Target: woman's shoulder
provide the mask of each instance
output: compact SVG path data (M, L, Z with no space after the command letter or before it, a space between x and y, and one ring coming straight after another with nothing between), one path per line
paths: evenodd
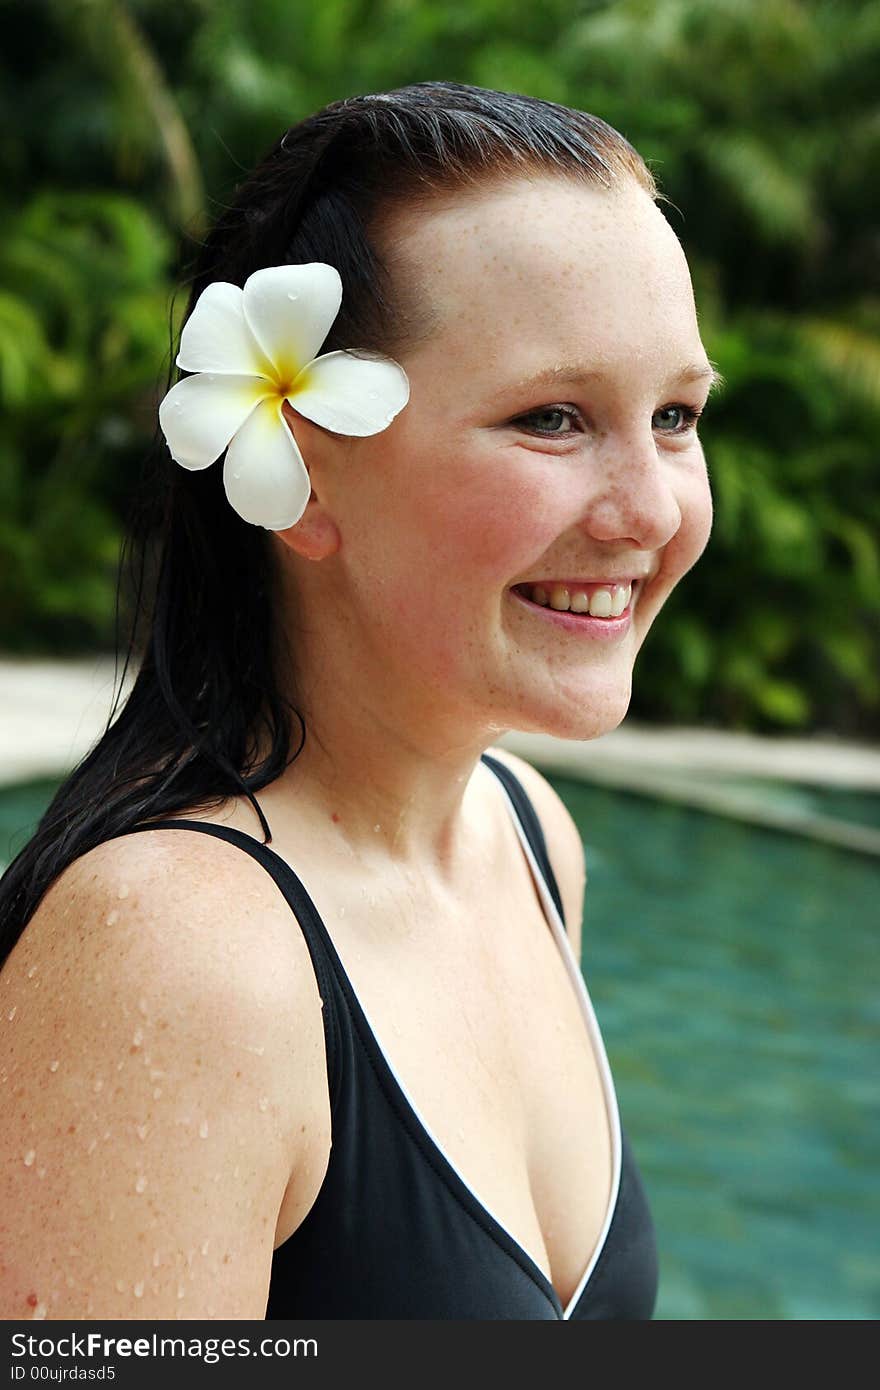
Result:
M95 985L112 979L114 988L141 986L138 1000L128 1002L142 1013L160 1004L193 1021L203 1012L219 1041L227 1025L233 1033L261 1020L261 1030L275 1028L279 1045L317 1003L317 986L302 933L291 929L292 908L265 868L237 846L215 836L183 828L147 827L102 841L72 861L50 885L9 961L10 966L20 951L43 978L81 980L83 970L95 969Z
M156 828L104 841L70 863L49 888L0 974L0 1001L9 1040L0 1158L4 1210L16 1213L13 1233L24 1260L1 1272L0 1299L5 1316L27 1316L19 1300L56 1282L57 1244L82 1246L78 1275L101 1291L101 1316L175 1317L178 1283L187 1290L187 1315L203 1317L210 1302L218 1315L260 1318L277 1214L310 1136L326 1130L327 1087L320 997L301 932L291 930L291 910L265 871L233 846L208 835ZM84 1316L84 1286L60 1291L46 1316ZM210 1241L214 1258L189 1268L192 1252ZM55 1209L52 1237L40 1227L47 1204ZM235 1265L220 1267L224 1249L235 1252Z
M547 779L525 759L505 748L493 746L486 750L487 754L503 763L517 776L533 805L543 830L550 860L562 899L566 927L576 958L580 955L582 917L587 876L583 841L579 830L565 803Z

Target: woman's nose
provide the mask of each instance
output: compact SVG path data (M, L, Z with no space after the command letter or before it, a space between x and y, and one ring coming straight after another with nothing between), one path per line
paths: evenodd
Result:
M603 541L624 541L644 549L657 550L666 545L679 529L682 519L676 488L676 467L684 465L684 460L662 456L652 435L649 439L609 440L609 447L595 460L596 468L582 514L582 525L592 538Z

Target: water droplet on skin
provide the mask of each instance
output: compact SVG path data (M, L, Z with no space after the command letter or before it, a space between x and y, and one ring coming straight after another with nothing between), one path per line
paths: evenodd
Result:
M17 1006L13 1006L7 1016L9 1021L13 1020L17 1011Z
M105 924L111 928L117 921L119 917L118 911L114 909L107 916Z
M160 1254L159 1250L156 1250L153 1255L152 1259L152 1263L154 1267L159 1267L161 1261L160 1258Z
M199 1134L200 1138L205 1139L208 1137L209 1129L208 1122L204 1119L199 1126Z
M35 1149L30 1149L24 1154L23 1161L26 1166L30 1166L34 1163L35 1155Z
M32 978L36 972L37 968L36 966L32 966L27 972L27 978Z
M144 1281L140 1281L134 1285L133 1291L136 1298L142 1297L144 1290Z
M45 1320L46 1316L46 1304L38 1303L34 1311L32 1320Z
M261 1112L265 1112L268 1107L269 1102L267 1097L264 1096L259 1098L258 1106Z
M129 894L129 888L127 884L122 884L118 891L118 899L125 899Z
M124 1283L121 1279L116 1281L116 1289L120 1292L124 1292L125 1287Z
M58 1060L53 1060L49 1065L49 1070L54 1073L58 1069L59 1065Z
M324 1007L324 999L322 998L320 999L319 1000L319 1005L322 1010Z
M183 1285L178 1285L177 1296L179 1300L183 1299L185 1295L185 1289Z
M210 1240L206 1239L203 1243L201 1247L201 1254L206 1257L209 1248Z
M136 1132L140 1140L144 1141L150 1128L146 1125L136 1125Z
M164 1078L165 1072L160 1069L150 1069L150 1080L155 1081Z
M156 1087L153 1091L153 1099L158 1100L162 1095L162 1087Z
M146 1017L148 1013L148 1009L147 1002L145 998L140 998L138 1005L139 1012Z
M147 1178L143 1175L139 1175L135 1184L135 1190L137 1194L143 1193L147 1186Z
M94 1082L93 1089L95 1093L99 1093L102 1089L104 1084L103 1080L99 1078Z
M98 1141L97 1138L93 1138L90 1144L89 1144L87 1152L90 1154L92 1154L97 1146Z
M37 1169L38 1178L45 1178L47 1170L46 1166L42 1166Z
M299 297L297 293L292 292L288 292L287 295L288 300L293 302L297 301Z
M240 479L241 475L239 471L233 471L232 476L235 480Z
M139 1026L135 1031L132 1040L132 1046L136 1048L140 1047L143 1041L144 1035L142 1030Z
M345 906L340 906L339 911L339 916L344 916L346 911Z
M376 823L373 827L374 832L376 832L380 831L381 827L381 823Z

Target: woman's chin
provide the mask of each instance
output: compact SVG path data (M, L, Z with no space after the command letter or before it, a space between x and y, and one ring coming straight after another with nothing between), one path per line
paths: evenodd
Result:
M619 688L590 691L576 701L559 699L545 702L542 707L528 712L521 711L519 720L510 726L522 732L543 733L560 739L582 741L595 739L617 728L627 714L631 698L631 685L627 684L625 688Z

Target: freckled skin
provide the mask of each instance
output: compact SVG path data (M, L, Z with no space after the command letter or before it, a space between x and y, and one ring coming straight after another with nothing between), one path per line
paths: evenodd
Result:
M491 186L399 215L386 232L391 262L428 308L432 327L425 340L396 354L410 377L411 401L384 433L363 439L340 439L284 409L312 475L313 495L301 523L278 535L296 671L295 699L311 734L297 763L298 793L312 777L333 790L352 840L378 820L399 850L420 838L434 848L457 817L455 777L506 729L539 730L572 739L590 739L617 726L628 708L636 653L669 593L700 555L709 537L712 509L703 453L695 432L676 438L656 414L671 405L704 406L709 382L680 383L673 370L685 362L705 362L686 259L674 231L646 192L629 182L609 194L568 178L540 176ZM638 598L630 631L616 642L576 640L516 605L506 591L520 580L558 575L598 579L623 572L651 576ZM578 434L549 440L511 426L512 417L560 403L575 405L583 417ZM518 385L533 373L573 361L608 374L604 383L563 381L525 391ZM371 811L363 810L364 785L374 788Z
M309 728L303 754L260 798L271 825L288 802L307 849L318 882L349 865L372 909L387 888L418 897L418 920L433 918L455 952L455 906L471 900L487 864L501 866L503 845L482 828L488 797L471 790L476 759L506 729L541 729L572 738L592 738L616 726L627 708L635 654L667 596L699 556L708 538L712 506L697 436L671 441L654 426L656 413L670 404L702 405L707 388L668 380L677 364L704 359L685 256L659 209L634 185L610 196L570 180L545 177L488 187L399 216L387 230L391 270L416 289L433 325L424 340L397 353L411 379L412 399L386 432L363 440L334 436L287 411L312 476L313 497L300 523L272 538L282 570L281 615L295 653L288 694ZM69 866L63 902L34 922L52 1018L38 1018L20 977L8 972L12 1071L21 1063L28 1086L10 1084L8 1109L32 1115L1 1151L7 1220L17 1220L13 1268L0 1271L0 1306L44 1315L117 1306L127 1316L147 1317L186 1291L183 1309L260 1316L275 1218L293 1172L291 1217L314 1197L332 1139L319 1025L304 1048L305 1018L322 1008L303 937L290 931L288 905L264 892L261 866L223 858L212 836L177 837L163 830L145 863L133 839L96 847L94 891L84 864ZM599 578L610 573L649 573L630 632L614 643L574 639L510 600L510 585L553 574ZM572 435L549 439L514 423L516 416L563 403L576 407L581 423ZM49 1209L60 1211L81 1254L75 1298L59 1292L68 1275L63 1245L42 1241ZM569 360L606 372L603 384L567 381L526 391L523 379ZM64 1155L49 1140L59 1124L78 1134ZM94 1087L125 1059L125 1086ZM58 929L68 911L82 924L77 935ZM162 1247L162 1281L153 1281L152 1253Z

